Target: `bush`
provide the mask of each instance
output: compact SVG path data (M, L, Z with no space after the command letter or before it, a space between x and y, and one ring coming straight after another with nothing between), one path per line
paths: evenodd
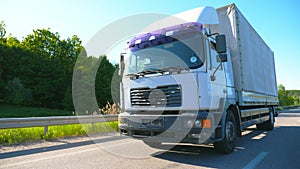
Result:
M21 82L19 78L15 78L13 79L8 81L6 88L5 86L6 94L6 100L10 103L17 105L28 105L31 103L32 99L32 97L30 89L26 89L22 83Z
M70 87L68 87L65 93L64 98L62 101L62 106L64 110L67 110L74 111L73 101L72 96L72 92Z
M100 108L100 113L105 115L108 114L119 114L121 110L120 111L120 106L115 104L110 104L108 101L107 103L101 110Z

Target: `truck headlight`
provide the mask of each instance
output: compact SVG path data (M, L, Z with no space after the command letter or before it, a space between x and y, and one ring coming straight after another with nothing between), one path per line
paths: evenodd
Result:
M212 127L212 123L211 119L197 119L195 120L185 120L184 123L184 127L187 128L210 128Z
M195 122L194 126L200 128L202 127L202 121L197 119Z

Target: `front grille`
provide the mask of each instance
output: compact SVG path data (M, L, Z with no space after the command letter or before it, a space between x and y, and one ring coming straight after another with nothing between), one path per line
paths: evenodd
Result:
M181 106L182 102L181 93L181 86L179 85L169 85L167 86L160 86L156 88L150 89L152 88L139 88L131 89L130 91L131 101L131 105L134 106L144 106L165 107L176 107Z

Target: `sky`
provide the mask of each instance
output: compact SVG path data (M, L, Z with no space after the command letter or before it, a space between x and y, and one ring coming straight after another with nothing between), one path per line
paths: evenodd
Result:
M296 0L184 0L104 0L35 0L0 0L1 7L0 10L0 21L4 21L6 25L6 31L21 40L29 34L35 29L48 28L53 32L58 32L62 38L70 37L75 34L83 41L83 45L87 44L92 37L100 30L104 27L122 18L133 15L147 13L159 13L171 15L190 9L202 6L211 6L216 8L235 3L241 12L274 52L277 78L277 84L283 84L289 90L296 89L300 90L300 18L299 20L300 12L299 8L300 1Z

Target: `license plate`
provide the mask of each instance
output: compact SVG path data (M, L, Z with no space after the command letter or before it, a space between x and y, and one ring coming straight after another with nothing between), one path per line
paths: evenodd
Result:
M151 119L143 119L142 122L144 125L159 126L163 126L163 120L161 119L153 119L155 120Z

